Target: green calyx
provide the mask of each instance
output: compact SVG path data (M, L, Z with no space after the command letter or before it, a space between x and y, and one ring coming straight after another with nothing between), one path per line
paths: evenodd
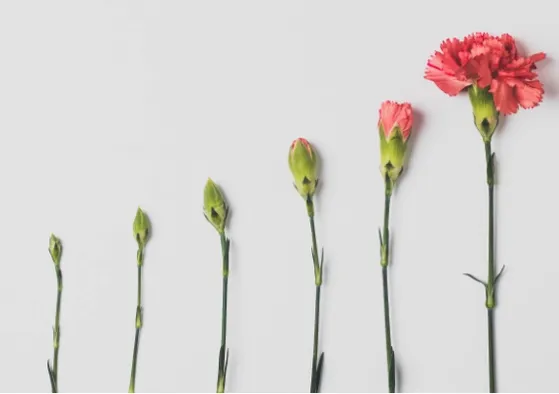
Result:
M318 159L315 151L308 141L301 138L293 142L289 154L288 163L294 179L294 186L302 197L306 200L314 195L318 181Z
M49 241L49 252L51 256L52 260L56 266L59 266L61 258L62 252L62 245L60 239L58 238L53 234L51 234Z
M469 97L473 108L474 122L483 139L484 142L490 142L493 134L494 133L499 121L499 113L495 106L493 95L489 92L489 88L481 88L474 84L469 87L468 90Z
M209 177L204 189L204 203L203 208L205 217L220 234L224 233L228 212L228 208L223 195L219 187Z
M406 154L407 141L404 141L402 133L399 127L395 127L389 137L385 136L382 125L379 128L381 163L381 173L384 179L388 176L393 185L394 184L404 169L404 165Z
M137 242L140 247L144 247L150 234L151 228L149 219L145 213L144 213L140 207L138 208L133 225L133 235Z

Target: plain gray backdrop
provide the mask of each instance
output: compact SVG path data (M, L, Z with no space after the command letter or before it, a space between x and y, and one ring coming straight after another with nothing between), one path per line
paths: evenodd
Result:
M514 35L523 54L545 51L549 58L537 65L547 93L540 107L503 119L494 140L497 162L497 264L508 266L499 287L496 331L498 386L501 391L558 391L559 301L557 152L559 111L557 17L549 2L471 1L40 1L0 1L0 177L2 210L0 224L0 391L49 392L46 359L51 358L56 278L47 249L51 231L64 243L59 387L66 392L125 392L128 386L134 335L136 267L132 222L138 205L148 212L154 231L146 250L144 277L144 328L141 335L136 386L138 392L215 391L220 329L221 269L219 236L202 215L202 191L208 175L221 185L233 210L228 229L231 241L228 392L308 392L311 361L314 289L308 222L303 201L294 189L286 158L291 140L303 135L315 145L322 159L322 186L317 197L317 232L326 260L320 347L325 353L323 392L378 392L386 390L385 350L377 228L382 222L383 184L379 171L377 119L382 100L411 101L416 117L409 164L393 198L391 225L393 248L390 276L394 346L398 363L400 392L487 391L486 316L483 287L462 275L465 271L486 278L487 199L483 144L474 126L467 95L450 98L422 76L428 58L445 38L481 31Z

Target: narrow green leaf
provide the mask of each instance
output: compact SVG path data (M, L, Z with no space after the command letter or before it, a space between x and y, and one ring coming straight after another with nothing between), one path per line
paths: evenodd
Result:
M505 268L505 265L503 265L500 270L498 274L497 274L495 278L494 283L496 285L498 280L501 276L501 275L503 272Z
M463 275L464 275L481 284L485 287L487 287L487 284L483 281L479 279L471 274L467 273L463 273Z
M394 393L395 391L395 384L396 380L395 375L395 356L392 346L390 350L391 350L389 364L389 389L390 393Z
M56 377L54 376L54 372L50 364L50 360L47 360L47 368L50 380L51 386L51 392L53 393L57 393Z
M323 351L320 355L316 370L315 377L314 388L314 392L317 393L320 391L320 387L321 379L323 364L324 357L324 353Z
M317 267L319 264L319 262L317 260L317 256L315 252L313 247L311 245L311 251L313 267Z
M223 376L223 382L225 388L227 373L228 365L229 353L229 349L227 349L225 357L225 360L223 370L222 372Z
M223 371L225 355L225 351L224 346L221 346L220 349L219 353L218 368L218 374L221 374L222 370Z

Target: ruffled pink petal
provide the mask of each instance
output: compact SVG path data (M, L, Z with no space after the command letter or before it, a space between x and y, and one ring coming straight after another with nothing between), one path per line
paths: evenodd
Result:
M411 104L407 103L402 103L400 111L400 116L396 120L397 125L400 127L403 137L404 141L407 141L411 133L413 122L413 113L412 109Z
M492 73L491 69L489 65L489 60L487 55L482 55L473 59L468 63L467 70L468 74L471 75L471 79L476 81L477 85L482 88L485 88L491 84L492 78Z
M499 41L502 43L504 51L505 51L504 55L512 59L516 58L518 56L516 43L514 38L510 35L506 33L504 34L503 34L499 37Z
M433 81L441 90L451 96L455 96L465 88L474 82L467 76L464 66L470 60L470 54L464 50L464 44L459 40L454 38L448 39L442 42L440 47L440 51L435 52L428 61L424 77L429 80Z
M493 95L495 104L497 110L504 115L512 114L517 112L518 108L518 103L516 99L513 91L513 87L503 81L493 80L491 86L490 91Z
M535 63L539 61L543 60L546 58L546 54L542 52L540 52L530 56L528 59L533 63Z
M536 106L542 101L544 92L543 86L541 82L537 80L531 81L518 81L515 86L515 95L518 100L519 105L523 108L526 109L534 108Z
M468 86L472 85L472 81L461 80L455 75L445 72L442 60L438 54L434 54L428 62L424 78L435 83L442 91L451 96L455 96Z

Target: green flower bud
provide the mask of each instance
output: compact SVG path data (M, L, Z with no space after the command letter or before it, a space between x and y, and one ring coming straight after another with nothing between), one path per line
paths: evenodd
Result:
M51 234L49 241L49 252L54 263L57 267L60 263L62 252L62 245L60 239L58 238L53 234Z
M493 134L498 124L499 118L499 113L496 108L494 101L493 95L489 92L489 88L481 88L474 84L468 88L469 97L473 108L474 122L484 141L485 142L490 142Z
M145 214L139 206L138 208L133 225L133 233L134 237L138 243L139 246L144 247L150 234L151 228L149 218Z
M297 138L291 145L288 158L289 166L294 178L294 185L301 196L306 199L310 198L314 195L318 181L318 158L311 144L305 138Z
M224 233L228 212L228 208L223 195L219 187L209 177L204 189L204 204L203 208L205 217L214 227L220 234Z

